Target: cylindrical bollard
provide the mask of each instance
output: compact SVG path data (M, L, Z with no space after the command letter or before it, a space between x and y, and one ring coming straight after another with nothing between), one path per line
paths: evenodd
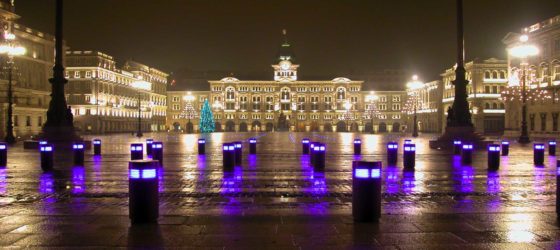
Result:
M204 155L205 153L205 146L206 140L204 139L198 139L198 154L200 155Z
M303 138L301 142L302 144L302 154L309 154L310 152L309 153L310 147L310 140L308 138L304 138L304 140Z
M557 217L560 217L560 160L557 160L557 169L556 176L557 174L556 181L556 209Z
M460 155L461 153L462 146L462 142L459 140L454 140L453 143L453 154L456 155Z
M389 142L387 145L387 159L388 165L396 165L398 161L398 143L396 142Z
M313 150L314 158L314 165L313 163L314 170L319 171L320 171L324 170L325 166L326 158L326 148L325 144L320 143L315 145L314 146Z
M235 164L241 165L242 161L242 142L238 141L234 142L233 141L235 148Z
M317 142L311 142L310 141L309 146L310 162L311 166L314 166L315 162L315 156L314 147L319 143Z
M7 157L8 145L6 143L0 142L0 167L6 167L7 165Z
M473 144L471 143L463 143L462 147L461 156L461 162L464 164L471 164L472 162L472 158Z
M84 142L75 142L72 146L73 152L73 156L74 164L76 165L80 165L80 166L84 164L84 154L85 146Z
M403 159L403 167L406 169L414 169L415 165L415 156L416 148L415 144L406 144L402 147L404 148Z
M534 146L534 164L537 165L544 165L544 157L545 145L542 143L535 143Z
M249 141L249 153L252 154L256 154L257 148L257 140L254 138L250 138Z
M143 158L143 144L141 143L132 143L130 149L131 156L131 160L142 160Z
M234 170L235 162L235 145L232 143L224 143L223 146L223 167L224 171L232 171Z
M354 139L353 143L354 147L354 154L356 155L360 155L361 153L361 148L362 144L360 143L362 143L361 139Z
M49 143L45 140L40 140L38 144L39 145L38 149L40 149L41 146L46 145Z
M501 153L502 151L501 155L504 156L508 156L509 154L509 148L510 144L509 141L501 141Z
M101 140L99 139L94 139L93 142L93 147L94 155L97 156L101 155Z
M488 146L487 153L487 157L488 169L491 170L495 170L499 169L500 163L500 146L497 144L491 144L489 145Z
M146 139L146 152L147 156L152 156L152 151L153 139Z
M157 142L153 141L151 145L152 149L152 159L155 160L159 161L160 165L162 164L163 160L163 143L161 142Z
M548 151L550 156L555 156L556 154L556 148L557 142L554 140L552 140L548 142Z
M43 171L45 171L52 170L53 166L53 160L54 146L50 144L44 144L40 146L40 153L41 167Z
M141 223L157 223L159 212L158 174L158 162L154 160L134 160L129 162L129 217L132 224Z
M376 162L354 161L352 165L352 171L353 175L352 180L352 213L354 221L359 222L367 222L378 221L381 215L381 176L382 162Z

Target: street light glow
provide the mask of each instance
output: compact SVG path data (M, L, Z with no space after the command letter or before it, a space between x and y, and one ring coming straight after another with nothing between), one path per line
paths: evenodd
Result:
M413 90L418 89L423 87L423 83L422 82L418 80L418 76L413 74L412 81L408 82L406 86L407 86L408 89Z

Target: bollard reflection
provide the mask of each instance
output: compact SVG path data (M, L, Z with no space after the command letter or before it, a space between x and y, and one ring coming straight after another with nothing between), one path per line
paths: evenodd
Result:
M5 168L0 168L0 195L5 195L7 191L7 172Z
M76 166L72 168L72 193L75 194L79 194L84 193L86 189L85 180L85 168L81 166Z

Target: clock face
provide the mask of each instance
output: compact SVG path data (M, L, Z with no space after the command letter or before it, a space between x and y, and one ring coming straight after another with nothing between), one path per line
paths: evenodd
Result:
M285 61L282 61L279 63L281 68L284 70L288 70L290 68L291 64L291 62L289 61L283 60Z

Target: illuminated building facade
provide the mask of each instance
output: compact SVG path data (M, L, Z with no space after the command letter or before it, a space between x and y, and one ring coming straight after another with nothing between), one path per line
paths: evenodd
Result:
M466 79L470 82L467 86L468 99L473 123L478 133L485 134L502 134L504 129L505 111L505 107L504 103L501 99L501 93L507 85L507 64L505 60L491 58L486 60L474 60L465 64L466 74ZM455 78L454 68L450 68L441 74L442 79L440 83L443 94L441 114L441 130L445 129L447 122L447 110L452 106L454 98L454 86L452 82Z
M304 81L298 79L298 66L290 45L285 39L273 65L273 80L242 80L232 77L209 81L210 91L190 92L192 103L198 113L203 102L207 97L212 107L217 131L238 132L261 131L277 131L358 132L370 132L374 130L380 132L400 132L403 125L402 104L406 96L404 91L377 91L373 93L362 90L363 81L354 81L347 78L341 77L325 81L318 80ZM184 117L184 108L187 102L185 96L190 95L185 91L173 91L168 93L169 104L167 125L171 130L180 131L190 130L190 126ZM194 131L198 132L198 119L191 120ZM372 100L371 95L377 96L376 102ZM375 106L375 112L369 111Z
M175 132L180 132L193 133L199 131L199 115L205 100L209 98L210 91L168 91L167 94L168 105L167 114L167 121L166 125L169 130Z
M441 118L443 115L443 109L442 100L443 94L441 81L438 80L425 83L419 88L407 90L407 95L409 102L417 101L416 110L418 126L418 132L438 133L442 131L442 125ZM413 107L405 112L407 112L407 131L412 132L413 121L412 116L414 112Z
M519 37L523 35L528 35L528 43L536 46L539 50L537 55L526 58L526 66L522 67L522 59L513 57L509 53L507 63L510 74L509 83L511 87L519 87L522 76L522 70L525 70L528 101L527 102L527 122L529 134L533 137L541 137L560 136L560 97L560 15L554 17L521 29L520 33L510 33L505 36L503 41L508 49L519 45ZM507 119L506 120L506 134L512 136L519 136L521 124L521 98L517 97L508 102L506 106Z
M140 115L140 121L143 131L162 131L166 129L165 125L167 108L166 100L167 80L169 74L134 61L127 61L122 68L117 68L115 60L109 55L96 51L66 51L66 77L69 81L66 87L67 99L74 116L74 125L78 131L89 133L131 132L137 130Z
M46 113L50 99L49 95L51 87L48 80L51 76L54 59L54 37L50 35L24 26L15 22L20 18L14 11L14 7L12 1L0 0L0 22L2 29L2 34L9 33L15 35L15 41L26 49L26 53L22 56L18 56L14 58L14 64L12 81L13 91L13 119L14 133L16 137L25 138L35 135L41 132L42 125L46 120ZM6 64L6 56L2 55L0 70L0 134L3 138L5 134L7 115L8 100L7 96L8 80L8 72Z

